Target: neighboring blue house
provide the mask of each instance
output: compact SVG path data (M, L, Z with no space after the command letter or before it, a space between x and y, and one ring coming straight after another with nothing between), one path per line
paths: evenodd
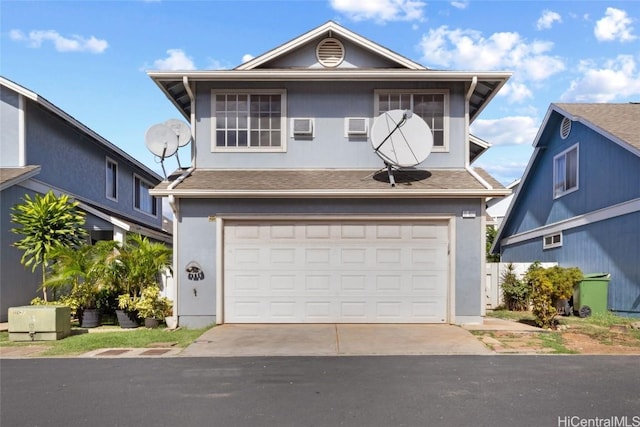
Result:
M497 235L493 250L501 254L502 262L555 262L564 267L578 266L584 273L611 273L608 308L623 315L640 315L640 103L623 104L551 104L534 143L535 150L505 219Z
M510 193L482 170L469 166L489 145L469 135L469 126L510 77L506 72L436 71L405 58L331 21L231 70L152 72L148 73L192 127L192 164L150 192L168 198L174 212L174 272L177 285L177 313L181 325L194 326L212 323L480 323L484 314L485 250L485 199ZM390 110L410 112L430 125L416 139L434 139L431 154L414 168L394 170L396 186L392 187L384 162L374 151L375 145L386 142L372 136L372 130ZM391 142L385 149L403 151Z
M20 264L22 252L11 245L21 238L10 231L15 226L10 219L11 207L23 202L24 195L44 194L51 190L58 194L66 193L80 203L80 207L86 214L86 226L91 241L112 240L123 241L127 232L140 233L158 241L171 243L171 234L164 231L161 200L149 194L149 189L163 180L160 176L39 95L7 79L0 77L0 220L1 245L0 254L0 321L7 321L9 307L27 305L35 297L41 295L37 290L41 283L41 276Z

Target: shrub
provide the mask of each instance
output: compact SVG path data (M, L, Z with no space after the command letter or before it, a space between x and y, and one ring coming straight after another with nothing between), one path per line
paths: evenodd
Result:
M554 326L557 312L556 308L558 300L563 299L567 299L573 294L573 288L583 277L582 272L577 268L565 268L557 266L545 269L537 262L530 266L525 276L525 281L531 288L532 311L537 325L543 328L550 328Z
M508 309L514 311L524 311L529 308L530 286L518 278L515 272L515 268L513 264L509 263L506 268L501 277L501 284L504 302L507 308Z

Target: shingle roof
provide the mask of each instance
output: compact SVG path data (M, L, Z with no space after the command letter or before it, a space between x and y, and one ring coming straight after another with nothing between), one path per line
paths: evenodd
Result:
M174 175L151 191L153 195L175 194L185 196L235 197L244 195L250 197L305 194L311 196L352 195L387 196L410 197L415 195L444 197L465 194L477 196L502 195L509 193L502 185L481 169L475 167L475 172L494 187L490 190L470 172L464 169L452 170L403 170L394 172L396 187L390 187L387 171L321 169L323 170L203 170L197 169L177 184L173 184L179 174Z
M4 189L24 180L38 173L41 167L31 165L33 166L15 167L6 167L0 168L0 189Z
M587 121L636 148L640 150L640 103L555 103L557 107L573 116L573 119L583 119Z

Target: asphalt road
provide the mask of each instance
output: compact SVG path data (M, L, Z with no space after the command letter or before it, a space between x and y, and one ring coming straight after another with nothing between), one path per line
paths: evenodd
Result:
M547 426L617 425L623 427L640 426L640 357L621 356L406 356L402 357L332 357L109 359L74 358L56 359L0 359L0 426L5 427L52 426L133 426L180 427L199 426L500 426L505 425L542 427ZM604 424L605 419L619 424Z

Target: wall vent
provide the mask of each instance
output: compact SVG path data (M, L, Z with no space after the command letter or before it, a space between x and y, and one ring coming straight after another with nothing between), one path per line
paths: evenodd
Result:
M562 121L560 130L560 134L562 139L566 139L569 136L571 129L572 122L569 118L565 117Z
M368 118L356 117L346 117L345 120L345 137L354 136L368 136L369 126L369 122Z
M316 52L317 58L321 65L328 68L334 68L341 64L344 59L345 50L343 44L338 40L334 38L325 38L317 45Z
M292 137L301 136L309 136L309 137L314 135L314 120L311 118L292 118L291 121Z

